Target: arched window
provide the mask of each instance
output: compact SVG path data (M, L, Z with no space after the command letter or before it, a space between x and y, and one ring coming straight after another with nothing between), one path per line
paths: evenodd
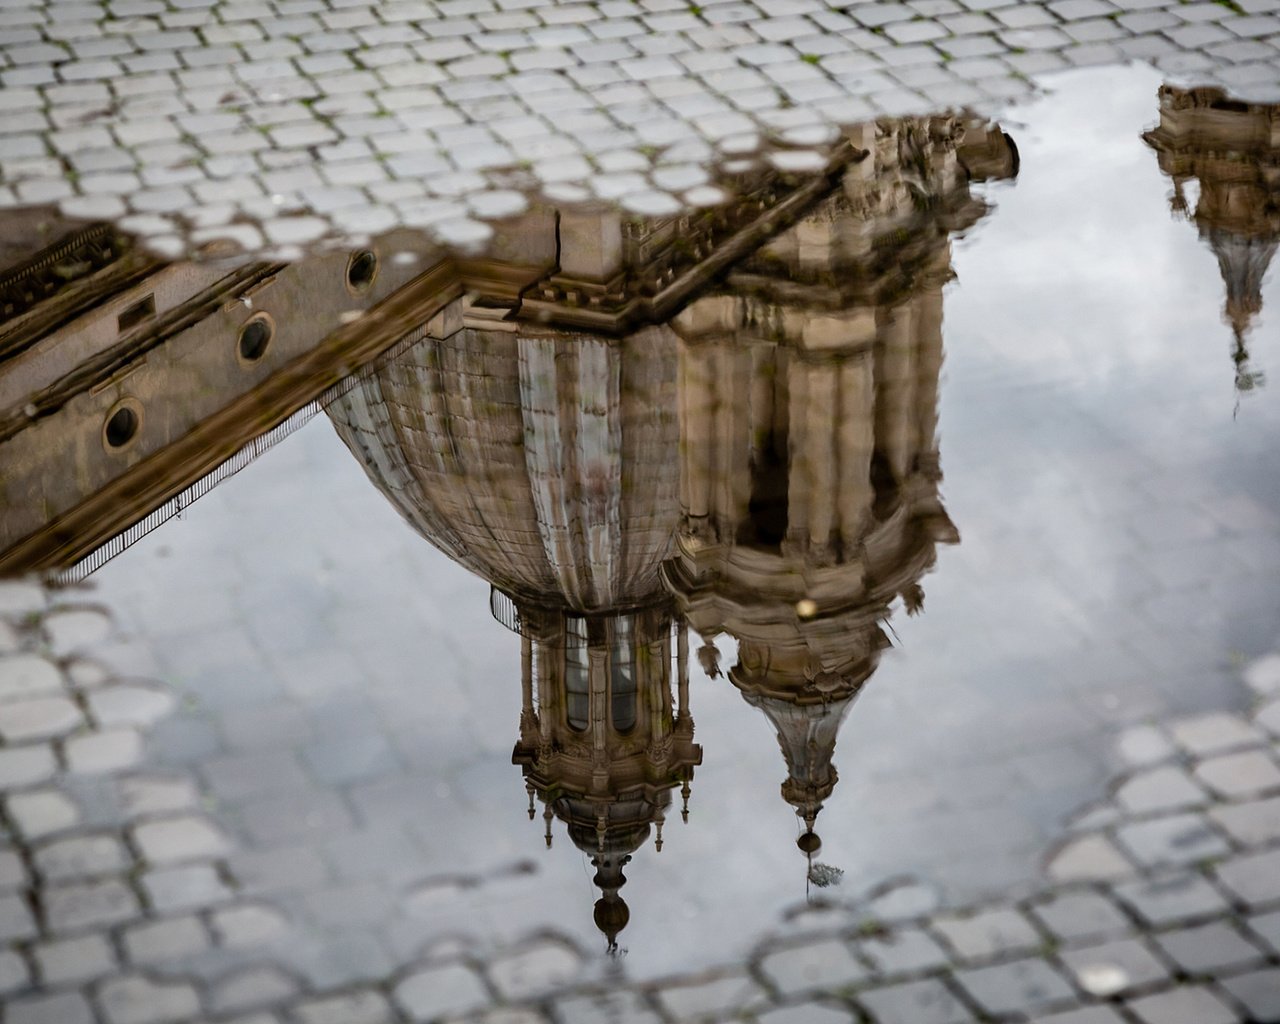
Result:
M620 732L630 731L635 725L637 713L637 691L631 623L630 619L618 619L613 622L612 644L610 654L610 687L612 720L614 729Z
M567 618L565 629L565 686L567 719L571 728L581 731L587 728L590 710L589 665L586 622L579 618Z

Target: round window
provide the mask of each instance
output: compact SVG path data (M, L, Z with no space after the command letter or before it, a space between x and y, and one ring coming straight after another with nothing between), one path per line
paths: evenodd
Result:
M271 320L264 314L259 314L244 324L239 333L238 342L238 352L241 359L247 362L254 362L260 359L265 353L273 336L274 330Z
M346 275L346 283L351 292L360 293L366 292L372 285L377 275L379 267L377 254L368 250L362 250L353 254L348 263Z
M137 436L141 427L142 417L141 407L135 400L127 399L117 404L108 415L103 425L103 441L108 450L117 450L127 447Z

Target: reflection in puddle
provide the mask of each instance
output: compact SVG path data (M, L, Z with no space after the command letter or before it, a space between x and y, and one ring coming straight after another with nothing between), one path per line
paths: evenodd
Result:
M942 502L939 430L944 286L953 278L951 242L990 212L973 183L1017 176L1019 152L1001 129L960 115L885 120L853 130L821 174L792 176L744 170L732 206L681 217L637 221L595 207L535 211L502 226L484 258L444 253L405 231L364 250L321 255L295 265L150 264L104 228L54 228L4 281L0 394L0 566L7 570L95 565L156 524L157 510L179 507L274 443L302 412L322 408L373 484L422 539L491 585L491 616L519 636L520 711L514 755L548 844L563 834L591 863L595 923L613 948L631 919L653 912L635 896L678 812L699 830L698 783L758 738L795 816L796 864L814 884L833 883L850 863L822 864L820 835L859 827L834 820L837 735L893 636L892 612L923 609L923 578L960 532ZM1275 247L1266 187L1269 144L1235 139L1271 115L1263 108L1214 110L1206 125L1178 122L1182 94L1162 92L1162 125L1147 136L1182 196L1198 181L1193 218L1221 261L1242 392L1261 382L1247 363L1246 332L1261 308L1261 280ZM764 730L735 749L710 742L722 692L760 710L780 745L781 763ZM483 866L451 863L419 891L420 910L482 888ZM690 695L691 658L705 675L728 680ZM577 893L565 900L584 921L589 901ZM517 832L515 858L537 838ZM413 699L434 714L427 684ZM503 684L514 691L515 653Z

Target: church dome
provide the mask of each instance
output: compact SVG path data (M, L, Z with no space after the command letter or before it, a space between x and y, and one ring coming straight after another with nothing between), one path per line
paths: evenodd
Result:
M587 613L619 610L649 603L662 593L658 569L669 547L679 514L675 340L665 328L648 328L620 341L521 324L517 331L463 327L446 338L422 337L389 360L326 410L342 440L361 460L371 480L416 531L450 557L515 598Z

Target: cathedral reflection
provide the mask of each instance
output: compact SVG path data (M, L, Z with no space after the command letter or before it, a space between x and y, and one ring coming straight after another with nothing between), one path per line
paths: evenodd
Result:
M677 789L686 821L694 767L702 761L690 711L688 628L704 638L697 657L709 676L720 675L715 637L726 636L738 649L727 679L774 725L786 764L782 795L799 816L801 850L817 852L816 819L838 780L833 758L838 730L889 641L883 627L897 601L917 613L938 545L959 540L940 498L937 429L943 289L952 276L949 239L988 212L969 183L1017 174L1017 149L998 128L960 115L880 121L851 131L821 188L758 175L735 210L708 217L632 224L607 211L562 214L559 260L538 283L504 299L474 293L451 301L409 344L326 411L377 487L426 540L492 584L491 612L521 637L521 713L513 760L524 772L531 819L541 811L549 847L558 821L595 866L595 921L613 948L628 920L623 868L650 839L656 851ZM743 249L743 223L760 236Z
M1171 178L1174 188L1171 205L1174 215L1189 219L1216 257L1226 290L1224 320L1232 329L1236 392L1249 392L1263 383L1263 373L1250 368L1247 338L1252 322L1262 309L1261 286L1280 239L1280 105L1236 101L1217 87L1184 88L1166 84L1159 89L1160 121L1142 137L1156 151L1160 169ZM1189 185L1198 191L1189 199Z

